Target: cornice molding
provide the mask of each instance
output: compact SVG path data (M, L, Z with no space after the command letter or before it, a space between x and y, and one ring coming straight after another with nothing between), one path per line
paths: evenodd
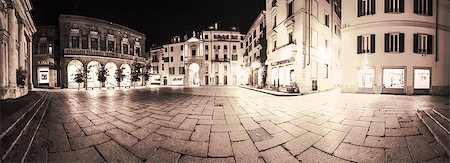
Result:
M342 33L358 30L370 28L380 28L392 26L399 26L418 27L435 29L437 24L433 23L419 21L401 20L390 20L386 21L378 21L360 24L355 25L348 27L340 29ZM439 24L437 29L441 30L450 31L450 27L443 25Z

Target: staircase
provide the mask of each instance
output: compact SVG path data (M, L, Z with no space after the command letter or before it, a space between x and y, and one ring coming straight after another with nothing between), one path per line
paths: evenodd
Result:
M31 105L26 106L25 110L11 125L2 127L0 138L1 140L1 146L0 150L1 160L0 162L24 162L33 141L44 117L51 98L51 95L47 92Z
M423 108L418 108L416 111L417 114L431 132L436 139L437 141L443 148L447 153L450 157L450 124L449 113L450 115L450 109L448 103L446 105L441 107L435 108L431 108L427 107Z

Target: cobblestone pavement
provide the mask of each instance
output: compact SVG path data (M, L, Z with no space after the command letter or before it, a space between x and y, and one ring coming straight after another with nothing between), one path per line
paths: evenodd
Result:
M236 87L208 87L186 88L181 87L167 88L89 91L61 90L52 93L53 98L42 126L27 158L31 162L146 162L241 162L245 163L262 162L418 162L426 161L435 162L448 162L448 157L415 113L417 107L440 107L448 105L448 99L442 97L424 96L403 96L360 94L344 94L333 92L326 92L294 97L278 97Z

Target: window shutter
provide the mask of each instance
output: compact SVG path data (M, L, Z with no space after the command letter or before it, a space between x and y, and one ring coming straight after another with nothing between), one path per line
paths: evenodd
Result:
M362 14L361 15L362 11L362 0L358 0L358 2L357 6L358 4L357 9L357 13L358 11L357 15L359 18Z
M404 33L400 33L399 36L399 52L402 52L400 53L404 52L404 48L405 44L404 46L405 43L404 38L405 40Z
M414 0L414 13L418 14L418 0Z
M362 36L358 36L357 39L357 54L361 54L362 52Z
M404 0L399 0L399 11L402 13L404 13L405 4Z
M428 9L428 15L431 16L433 15L433 0L428 0L428 7L427 5Z
M375 14L375 10L376 8L375 7L376 3L375 5L375 0L371 0L371 14L374 15Z
M385 8L385 13L388 13L389 11L389 5L390 7L389 2L391 0L385 0L385 6L384 4Z
M427 54L432 54L433 44L433 36L432 35L428 35L427 38L428 39L427 42L428 43L427 46Z
M390 34L388 33L386 33L385 36L385 52L390 52L389 47L390 43L389 45L389 38Z
M418 53L418 34L414 34L414 37L413 50L414 53Z
M370 53L375 53L375 34L372 34L371 37L371 49Z

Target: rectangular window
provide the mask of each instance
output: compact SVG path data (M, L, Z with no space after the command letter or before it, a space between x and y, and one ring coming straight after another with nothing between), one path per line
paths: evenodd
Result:
M312 29L311 32L311 38L312 36L311 41L311 46L314 48L318 48L318 32L314 29Z
M209 39L209 35L205 35L204 38L205 39Z
M385 36L385 52L400 52L400 53L404 52L404 33L386 33Z
M358 0L358 15L357 15L358 17L368 15L374 15L375 13L375 0Z
M243 42L240 43L240 47L242 50L243 46Z
M372 35L368 35L360 36L357 37L357 54L374 53L375 53L375 36L373 33Z
M313 0L312 3L312 7L311 11L312 15L313 16L317 18L318 18L318 2L315 0Z
M184 67L179 67L179 74L185 74L185 70Z
M184 59L184 57L182 56L180 56L180 61L183 61Z
M129 48L128 44L123 44L123 54L129 54L129 49L127 48Z
M373 84L374 76L375 72L373 68L363 68L358 70L358 87L361 88L372 88Z
M430 89L430 79L431 73L430 69L414 69L414 89Z
M195 57L196 55L196 50L192 50L192 54L191 52L192 57Z
M141 50L139 47L136 47L135 52L136 55L140 56Z
M237 61L238 59L238 55L232 55L232 59L233 61Z
M273 30L277 25L277 19L276 15L274 16L273 17Z
M180 47L181 52L182 51L184 46L182 44Z
M205 56L205 60L208 61L209 58L207 57L210 57L206 54Z
M91 49L94 50L98 50L98 38L91 38L90 42L91 40Z
M227 54L224 54L224 60L227 60Z
M115 44L114 46L114 41L108 41L108 51L113 52L114 52Z
M217 54L215 54L215 59L218 60L219 59L219 55Z
M288 3L287 6L287 10L288 12L287 17L289 17L293 15L293 2L295 1L292 1Z
M383 87L386 88L392 88L403 89L404 87L405 69L383 69Z
M325 48L327 51L328 47L328 41L329 40L325 39Z
M432 54L433 44L433 37L432 35L424 34L414 34L414 41L413 48L414 53L427 54Z
M170 47L170 51L173 52L173 47Z
M432 16L433 14L433 0L414 0L414 13L421 15Z
M76 36L72 36L71 40L72 42L72 48L80 48L80 37Z
M288 35L288 43L290 44L294 43L293 38L293 32L290 32Z
M174 60L172 55L170 60L171 60L172 63Z
M385 0L385 13L404 13L404 0Z
M161 67L162 69L160 70L164 71L165 67L163 63Z
M227 65L224 65L224 71L227 72L228 68L227 70Z
M325 70L324 74L324 78L328 78L329 77L329 73L328 68L329 70L329 66L330 65L326 64L324 66L324 72Z
M328 28L330 24L329 23L329 14L325 12L325 24Z
M277 47L277 43L276 39L273 43L273 51L275 51Z
M39 54L48 54L48 50L47 45L46 43L40 43L39 46Z
M205 50L209 50L209 46L207 45L205 45Z

